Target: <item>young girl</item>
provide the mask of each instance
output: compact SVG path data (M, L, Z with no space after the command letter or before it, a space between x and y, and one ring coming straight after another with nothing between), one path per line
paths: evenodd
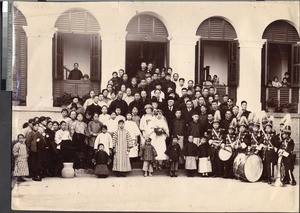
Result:
M194 140L193 136L191 134L188 138L188 143L185 144L182 152L185 158L185 168L187 171L187 175L188 177L192 177L194 176L194 172L197 168L196 161L197 155L198 157L197 148L198 148L196 144L193 142Z
M13 176L17 177L17 181L19 182L23 182L27 180L23 179L23 177L29 175L28 160L28 155L27 148L25 143L25 139L24 135L20 134L17 137L17 141L13 147L13 149L12 151L15 163L13 174Z
M139 111L137 107L133 107L132 110L132 120L136 123L139 128L140 124L140 119L141 119L139 115L138 116L139 112Z
M108 113L108 108L105 104L104 106L102 106L101 112L102 112L99 116L99 121L103 123L105 125L107 125L108 120L110 119L110 115Z
M85 141L87 133L87 125L84 121L83 123L83 114L79 113L77 116L77 121L73 123L72 127L71 128L71 135L73 135L72 139L75 150L76 148L75 155L75 160L74 167L75 169L84 168L86 156L85 157L86 146Z
M94 173L99 177L97 178L107 178L109 174L109 171L107 166L109 162L110 159L108 154L107 153L104 149L104 146L101 142L98 146L98 150L96 151L92 160L93 164L96 165Z
M212 172L211 164L209 155L209 151L210 147L208 143L207 142L207 138L203 136L200 140L200 144L198 147L198 155L199 159L198 172L203 177L208 177L208 173L211 172Z
M144 174L145 178L148 174L149 172L149 176L152 176L153 170L153 160L154 162L157 155L157 153L153 145L151 145L151 138L146 138L145 141L145 143L141 149L139 155L140 156L142 161L144 161L143 164L143 171L145 172Z

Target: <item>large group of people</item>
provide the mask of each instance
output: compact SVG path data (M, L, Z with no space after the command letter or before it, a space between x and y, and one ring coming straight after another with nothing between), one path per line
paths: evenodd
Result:
M14 163L13 175L17 177L19 181L24 181L24 176L31 176L34 181L41 181L43 177L60 176L63 162L74 162L74 169L94 169L95 174L102 178L114 173L118 176L125 176L127 172L131 171L131 164L135 161L143 161L143 176L152 176L155 169L169 169L168 176L177 177L176 171L181 167L187 170L187 177L194 177L197 173L202 177L213 177L236 178L234 160L239 154L256 155L263 161L263 173L260 179L271 184L274 176L274 168L280 158L285 169L285 176L283 182L295 185L296 181L293 175L294 163L294 142L291 138L291 127L283 122L278 133L274 130L272 120L265 116L258 117L258 113L247 111L247 101L242 101L240 105L235 104L235 100L227 95L220 96L213 85L207 86L195 85L193 81L182 78L170 68L162 70L150 66L143 62L136 76L130 79L127 73L122 69L117 72L113 72L106 88L102 90L100 94L90 91L90 98L80 105L76 96L69 106L61 111L61 119L57 122L46 116L32 118L24 124L22 132L14 143L13 149ZM225 150L230 156L224 160L219 154L220 150Z

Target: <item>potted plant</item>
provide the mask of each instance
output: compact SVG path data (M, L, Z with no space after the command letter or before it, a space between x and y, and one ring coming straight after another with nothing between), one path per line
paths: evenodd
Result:
M276 109L278 106L278 101L274 99L268 99L266 105L267 103L267 111L273 113L274 113Z
M293 107L292 103L289 103L288 102L281 104L280 107L283 113L290 113L292 111L292 107Z
M72 102L73 96L71 94L64 92L66 93L64 93L60 96L56 98L55 98L54 102L54 106L57 107L61 107L65 108Z

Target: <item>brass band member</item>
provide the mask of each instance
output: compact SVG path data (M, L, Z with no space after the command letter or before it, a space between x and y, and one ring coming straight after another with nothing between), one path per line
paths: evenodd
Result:
M265 131L262 130L263 134L263 159L262 157L264 169L263 170L263 180L267 181L269 185L270 184L272 183L272 179L271 179L274 173L274 167L277 163L277 155L276 155L278 148L279 144L279 140L272 128L273 128L273 124L269 121L265 126Z
M237 136L235 132L235 126L231 125L230 125L228 129L228 133L225 138L225 141L224 141L222 146L230 146L233 150L234 143L236 140ZM232 178L234 177L233 172L233 161L236 156L236 153L233 152L231 158L225 162L224 163L225 168L224 169L224 178Z
M251 153L257 154L261 157L262 157L261 154L260 149L261 151L260 146L261 148L260 144L262 143L262 134L259 130L260 126L260 123L258 122L254 122L253 125L252 132L250 133L251 139Z
M290 126L286 126L283 130L281 135L283 139L281 142L280 147L278 153L279 156L283 155L282 160L285 167L285 174L284 183L287 184L296 185L296 182L293 174L294 166L294 157L293 153L294 147L294 140L290 138L291 132L291 128Z
M219 120L217 120L215 119L213 123L213 127L210 132L208 132L209 143L211 147L210 150L210 155L212 166L212 171L213 177L219 177L223 175L223 167L224 169L223 163L220 159L218 155L218 151L220 148L220 146L223 141L223 130L219 128Z

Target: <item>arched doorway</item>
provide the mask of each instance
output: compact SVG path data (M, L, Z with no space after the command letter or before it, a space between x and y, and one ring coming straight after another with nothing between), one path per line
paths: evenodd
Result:
M65 11L56 21L55 26L58 30L53 37L53 80L54 84L53 89L53 96L55 98L61 95L65 92L81 97L88 93L91 89L98 93L100 89L101 67L101 39L99 33L100 27L95 17L85 10L76 8ZM81 71L83 75L89 75L89 80L79 80L70 76L70 73L73 69L74 63L78 63Z
M219 79L219 84L213 86L217 87L217 91L220 96L227 94L236 101L236 88L238 84L239 65L238 63L239 55L237 37L234 27L226 20L220 17L212 17L203 21L199 26L195 34L200 37L196 44L195 53L196 58L195 61L195 82L206 87L209 87L207 80L209 76L217 75Z
M296 43L300 41L299 35L295 27L286 21L282 20L277 20L268 25L264 31L262 38L267 40L263 46L262 51L262 101L263 109L267 109L267 100L271 101L272 99L277 102L278 112L286 104L291 103L293 112L298 112L300 77L300 44ZM286 72L290 75L288 81L290 85L278 88L272 85L272 80L276 75L281 83Z
M126 71L129 75L131 77L135 76L137 72L140 68L141 62L152 63L154 68L160 68L168 66L168 32L165 26L162 21L152 15L142 14L136 16L132 18L128 24L126 29L127 33L126 40Z
M25 32L23 28L23 26L27 26L27 22L25 17L20 10L18 10L15 6L13 9L14 12L13 15L14 40L13 38L14 44L14 50L13 79L13 89L14 105L26 105L27 87L27 37Z

